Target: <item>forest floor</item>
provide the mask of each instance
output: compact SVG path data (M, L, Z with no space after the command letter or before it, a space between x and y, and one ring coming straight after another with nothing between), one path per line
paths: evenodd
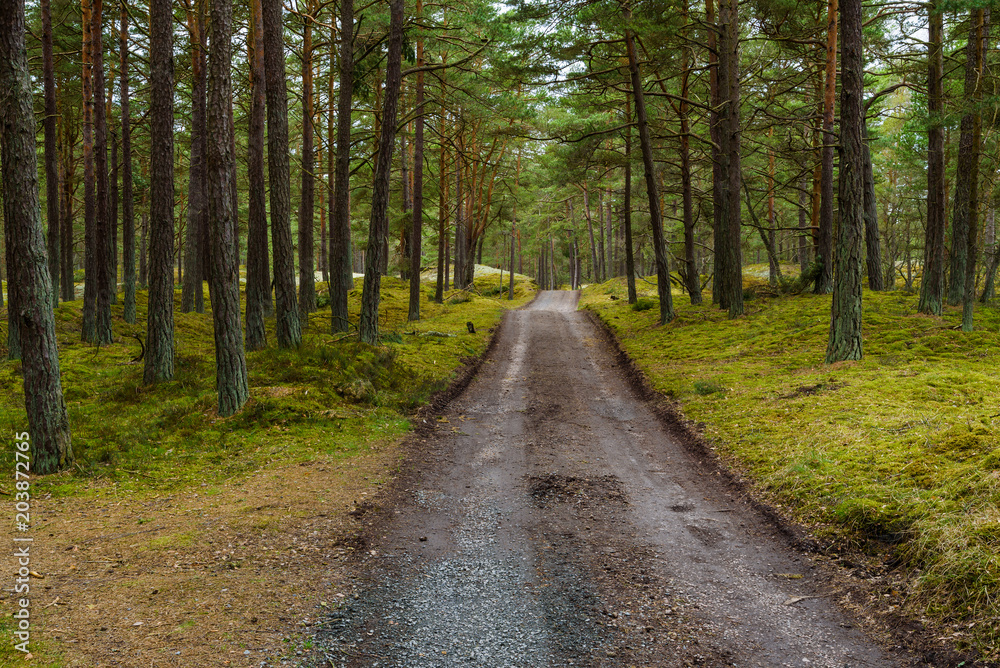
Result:
M121 321L121 304L114 307L116 341L101 349L79 342L80 303L61 304L56 312L63 385L70 416L76 462L69 471L31 480L32 558L30 662L13 648L11 579L0 587L0 666L159 667L255 666L288 654L295 638L345 597L345 559L353 551L363 505L395 477L400 460L399 439L410 430L416 410L453 383L465 360L481 356L504 310L524 303L535 294L530 280L522 276L510 302L494 277L478 278L474 291L450 291L441 305L422 300L422 321L406 323L407 284L383 277L382 346L364 346L352 336L329 334L329 307L309 316L300 350L275 350L272 318L269 322L270 348L247 354L252 398L237 415L222 420L216 413L211 313L175 314L176 379L153 387L142 386L134 333L141 336L145 321L145 293L140 291L136 326ZM26 431L19 363L0 363L0 434ZM13 463L0 461L0 502L12 501ZM0 559L4 574L18 571L11 548ZM356 322L360 288L351 292L351 319ZM0 341L6 341L5 321L0 317Z
M807 666L972 666L906 628L892 628L870 613L871 589L826 555L810 553L814 543L755 501L746 488L727 474L704 441L645 385L642 376L617 352L616 343L590 315L576 311L578 293L542 292L528 308L507 314L494 347L467 390L407 440L400 477L362 509L363 534L349 561L356 573L351 593L299 643L296 656L272 665L344 666Z

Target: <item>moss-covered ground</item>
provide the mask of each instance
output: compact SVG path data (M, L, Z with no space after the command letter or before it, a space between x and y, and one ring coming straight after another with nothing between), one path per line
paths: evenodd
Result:
M241 592L220 614L230 615L243 604L248 613L231 633L254 632L258 616L264 619L259 593L278 586L266 576L268 567L293 584L287 557L268 562L269 541L318 541L313 526L320 516L326 533L350 534L350 510L392 475L393 445L409 430L412 413L451 381L464 359L480 354L505 309L525 304L536 286L521 276L510 302L496 275L477 277L475 290L447 292L443 305L430 302L434 286L424 285L420 322L407 322L408 283L383 277L380 346L361 345L354 334L331 334L329 307L309 315L299 350L277 350L272 319L268 321L268 349L247 353L251 400L235 416L218 418L211 314L182 313L175 312L175 379L155 386L143 386L138 340L145 332L146 292L139 292L137 325L121 320L121 305L113 306L115 343L100 348L80 342L82 301L62 304L55 310L63 385L70 421L75 462L67 472L32 480L33 532L43 539L37 569L49 577L33 589L52 590L32 602L39 621L31 646L38 665L98 665L102 632L143 606L134 602L132 589L177 590L178 611L205 600L204 575L225 575L230 585L221 592ZM27 428L19 362L0 361L0 432L6 440ZM4 595L0 620L0 665L10 665L21 657L9 644L11 597ZM104 629L73 628L74 607L59 610L73 597L83 625L89 608L105 615ZM308 583L326 568L326 561L301 570L295 595L311 601ZM13 491L13 457L3 457L0 468L0 501ZM350 299L351 322L357 322L362 279L358 279ZM119 577L131 572L134 579L106 579L103 569L114 561ZM192 624L182 616L173 632L180 638ZM255 564L256 577L236 567L245 562ZM6 321L0 318L0 347L6 343ZM223 622L211 619L197 626L201 631ZM142 651L139 625L132 646ZM148 601L151 616L157 605L155 596ZM233 554L241 549L248 553L235 562ZM327 286L317 286L323 304ZM59 591L63 598L45 609Z
M977 306L975 332L960 331L961 310L948 308L941 318L917 314L917 296L900 292L864 293L864 360L825 366L831 298L809 294L750 299L745 316L732 320L712 305L691 306L687 297L675 292L676 320L660 328L657 308L630 308L623 280L587 287L581 302L610 326L658 391L678 402L688 418L705 424L705 434L724 457L748 475L762 494L787 515L808 525L832 550L849 546L907 574L911 586L895 602L919 617L936 620L959 644L972 645L994 659L1000 657L1000 330L1000 310ZM655 304L655 286L640 281L640 291Z

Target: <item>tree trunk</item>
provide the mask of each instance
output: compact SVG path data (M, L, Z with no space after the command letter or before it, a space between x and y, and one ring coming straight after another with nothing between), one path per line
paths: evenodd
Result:
M833 184L834 150L836 143L834 128L836 84L837 35L838 29L837 22L838 0L828 0L828 20L823 115L823 138L820 209L817 258L823 264L815 282L814 293L825 294L831 291L833 283Z
M866 268L868 276L869 288L873 291L881 291L885 289L884 277L882 267L882 258L873 170L867 126L867 122L863 122L863 145L864 215L866 259Z
M826 359L828 364L846 360L858 360L862 358L862 260L864 185L864 144L862 136L864 121L862 101L864 69L862 27L862 0L840 0L840 14L842 29L842 61L839 192L840 219L836 258L836 271L831 310L831 327Z
M701 284L695 254L695 223L693 209L693 198L690 161L690 145L688 113L689 80L691 71L691 60L688 46L682 48L681 100L678 107L680 124L680 157L681 183L683 203L684 249L686 287L692 304L702 304ZM685 0L682 10L684 17L685 27L687 27L687 0ZM632 299L634 287L630 289L630 303L634 303ZM626 159L631 148L626 147ZM629 239L632 235L629 229L628 233Z
M705 0L709 75L709 95L711 103L709 118L712 164L713 253L713 303L717 303L723 309L728 309L728 290L723 289L726 278L725 263L725 231L723 227L725 220L723 214L724 188L722 166L720 113L721 99L719 80L718 37L719 26L716 22L714 0Z
M412 237L410 245L411 261L408 321L420 320L420 285L422 242L423 204L424 121L424 72L417 72L415 110L417 114L415 122L413 179L413 208ZM421 36L417 42L417 68L424 66L424 42ZM416 8L417 20L421 20L423 13L423 0L417 0Z
M61 210L62 230L60 235L61 249L61 261L62 277L61 284L63 301L72 301L76 300L74 278L73 244L74 228L73 211L75 186L74 182L75 166L74 159L75 135L71 137L68 129L69 123L64 120L62 146L63 156L61 169L62 177Z
M373 189L372 202L359 332L361 341L371 344L377 343L379 338L378 317L380 294L380 274L378 268L383 260L384 244L387 235L388 221L389 186L401 80L401 55L403 31L403 0L391 0L387 66L379 145Z
M637 303L635 264L633 248L632 218L632 124L631 93L626 93L626 120L624 185L623 208L623 222L625 241L625 264L629 304Z
M282 15L283 7L281 0L262 0L266 97L268 168L275 297L276 335L279 348L295 348L301 344L301 330L295 290L294 265L290 223L290 182L287 99Z
M131 132L128 61L129 48L128 39L128 14L125 3L122 1L120 17L120 80L122 151L122 250L124 291L123 296L123 316L126 323L136 324L136 276L133 174L131 150Z
M53 292L41 222L33 102L25 44L25 20L23 0L0 0L0 88L4 93L0 98L0 162L3 168L2 177L4 220L7 234L9 324L16 321L21 333L21 355L32 470L37 474L53 473L71 464L73 459L68 419L62 391L52 301Z
M741 191L742 183L740 155L740 106L738 38L739 34L738 4L736 0L721 0L719 10L719 22L721 29L719 73L719 86L722 103L720 107L719 136L721 153L720 176L723 183L721 201L723 208L719 225L720 233L724 236L722 266L724 278L720 303L725 303L731 318L743 314L742 258L741 239Z
M94 161L96 174L95 273L98 283L95 310L96 342L100 345L111 344L112 332L110 308L112 287L110 279L111 237L110 231L107 120L105 103L105 84L103 50L103 0L93 0L92 29L94 104Z
M775 247L775 197L774 193L775 171L775 157L773 149L768 150L768 221L767 246L769 265L769 284L773 286L778 284L782 277L780 259ZM773 127L769 131L769 138L773 136Z
M651 223L657 274L657 283L660 306L660 325L664 324L674 319L674 314L666 253L664 245L661 215L655 177L655 167L643 93L642 82L638 66L635 45L630 26L625 28L625 36L627 53L631 78L631 84L637 117ZM631 8L626 4L624 15L626 23L631 23Z
M799 230L798 243L798 260L800 271L800 275L804 275L808 271L810 258L809 257L809 247L808 240L810 228L808 224L808 214L807 210L808 194L806 190L807 183L804 177L799 184L798 217L798 226Z
M248 208L246 310L246 350L259 350L266 347L266 336L264 317L268 312L271 292L265 194L264 153L265 99L265 77L264 70L262 12L261 0L252 0L250 10L250 28L248 32L250 95L250 106L248 136Z
M207 201L205 193L207 175L205 167L207 138L205 125L207 112L205 58L205 6L201 0L196 0L188 14L188 24L191 47L191 73L192 85L191 138L187 218L184 248L184 275L182 285L181 311L186 313L194 310L199 313L204 313L203 277L205 273L206 251L204 247Z
M52 292L53 307L58 306L60 282L60 253L59 178L57 164L57 116L53 53L53 45L50 0L41 0L40 6L42 26L43 78L44 100L44 163L46 183L47 245Z
M303 16L303 43L302 84L303 105L302 116L301 179L298 233L299 251L299 310L302 318L307 319L308 314L316 310L314 246L314 171L315 167L314 144L314 125L315 115L313 93L313 50L312 27L313 15L317 10L316 2L308 2L307 7L308 16Z
M437 275L434 301L439 304L443 302L443 293L447 282L448 268L448 220L447 191L448 181L446 172L447 154L447 146L444 140L445 134L445 121L443 113L439 125L440 129L439 134L441 141L439 152L439 175L438 240Z
M927 219L923 271L918 309L922 314L941 315L944 295L945 172L944 165L943 110L943 16L937 2L929 4L928 83L928 168Z
M118 139L115 133L111 130L109 144L110 152L109 163L110 167L109 178L109 204L108 208L109 232L108 244L109 252L108 264L109 290L110 304L117 304L118 272L118 263L117 259L118 239L117 229L118 223L119 190L118 155ZM109 95L113 95L114 80L108 85Z
M96 234L96 182L94 158L94 115L92 21L92 0L82 0L81 7L82 48L81 57L83 175L84 187L84 300L82 314L82 340L89 343L97 343L96 316L96 305L99 282L96 278L95 254Z
M971 259L968 254L970 227L975 225L975 215L971 210L975 197L972 191L976 188L977 176L978 147L974 146L974 112L967 111L961 118L953 203L949 282L947 300L950 305L955 306L962 302L966 278L966 265L971 260L974 264L974 255ZM970 101L974 99L977 86L977 52L978 34L981 30L980 19L980 10L971 10L970 15L970 32L966 46L964 98Z
M236 213L232 208L231 181L235 176L235 158L230 141L232 0L213 0L210 23L212 32L207 89L207 109L208 139L206 152L208 209L213 242L210 255L213 265L210 273L212 310L213 314L219 417L235 414L249 397L246 362L240 319L240 308Z
M337 115L337 147L333 212L330 223L330 249L331 273L330 290L331 312L331 328L334 333L347 331L350 325L348 313L348 293L353 287L353 270L351 259L350 203L349 199L352 107L354 80L354 54L353 50L354 32L353 0L340 0L340 80Z
M981 147L981 133L982 121L980 108L982 97L982 82L988 45L989 15L983 8L972 11L969 41L974 45L971 52L973 63L972 68L971 97L975 104L972 119L971 155L969 161L969 194L967 212L967 222L966 273L964 278L962 331L973 332L973 309L975 298L977 243L979 204L979 162ZM966 96L968 100L970 85L969 67L967 64L966 75ZM962 118L962 127L966 127L966 117ZM963 166L960 159L958 167L960 173Z
M583 189L584 201L584 211L587 222L591 253L591 272L592 280L597 283L601 283L600 266L598 259L598 250L595 241L589 196L589 190L585 184Z
M171 0L150 0L150 68L151 78L150 127L151 152L150 163L150 223L147 330L147 338L143 382L149 384L172 379L174 371L173 330L173 208L174 202L173 141L173 20Z

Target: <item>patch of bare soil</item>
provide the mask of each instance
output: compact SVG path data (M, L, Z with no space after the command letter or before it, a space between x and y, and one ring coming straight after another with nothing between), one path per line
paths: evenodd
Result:
M531 475L527 476L530 493L540 507L544 507L550 501L554 500L588 504L613 503L627 504L623 483L613 476L597 476L593 479L553 474L539 476Z
M66 666L141 666L146 667L259 666L289 653L291 636L304 632L323 613L345 597L345 561L352 551L359 524L356 516L399 464L397 447L385 445L352 460L325 460L267 470L239 482L141 499L116 493L115 487L100 488L93 499L37 499L34 509L42 524L36 526L32 563L45 579L38 581L36 636L46 643L35 664L44 665L48 657L59 654Z

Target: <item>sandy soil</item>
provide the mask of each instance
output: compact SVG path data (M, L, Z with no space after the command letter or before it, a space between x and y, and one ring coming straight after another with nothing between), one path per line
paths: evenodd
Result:
M671 425L641 391L602 330L576 308L576 293L544 292L528 307L506 317L495 345L468 390L441 412L428 418L428 427L410 443L410 461L390 494L368 509L366 542L353 597L322 625L308 665L439 666L655 665L660 666L816 666L831 667L950 665L902 648L897 635L842 610L836 599L851 599L842 574L793 547L794 533L740 490L703 449L683 441L698 438Z

